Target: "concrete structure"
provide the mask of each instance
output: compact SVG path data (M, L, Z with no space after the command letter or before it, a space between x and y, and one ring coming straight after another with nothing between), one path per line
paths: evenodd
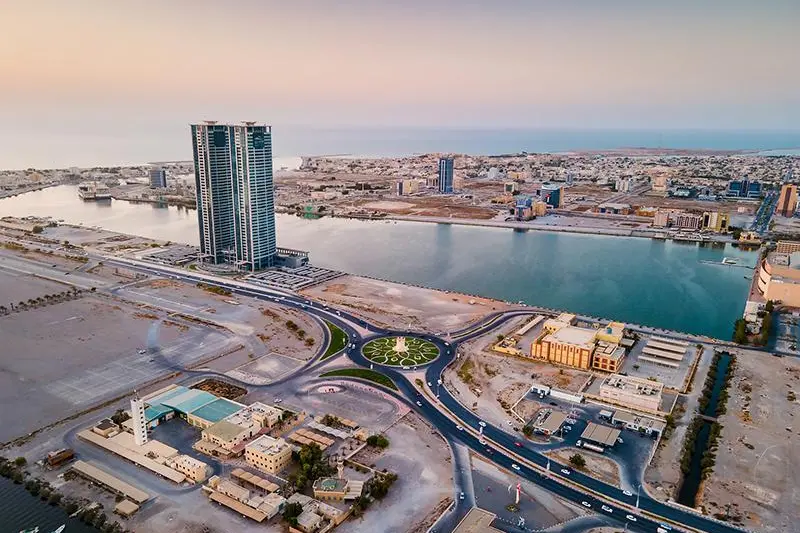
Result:
M669 211L659 210L654 215L653 227L659 227L664 228L669 225L669 215L670 215Z
M536 200L533 204L532 208L534 216L538 217L547 215L547 205L545 202Z
M113 439L106 439L88 430L85 430L78 433L78 437L86 441L101 447L115 454L178 484L182 483L186 479L185 475L154 460L141 453L137 453ZM125 436L131 438L128 433L122 433L116 437Z
M149 428L175 416L181 417L190 424L203 429L208 428L226 417L242 409L244 405L224 398L220 398L208 392L175 385L165 388L144 398L146 404L145 415Z
M627 429L634 431L638 431L643 434L655 437L661 436L667 424L664 421L642 416L622 410L617 410L614 414L611 420L613 424L623 426Z
M757 289L759 293L765 300L777 302L789 307L800 307L800 260L796 263L791 262L791 256L779 254L771 254L767 259L762 260L758 269Z
M615 190L618 192L629 193L633 187L634 181L633 177L620 177L616 179L615 186Z
M239 410L203 430L200 438L220 449L210 448L211 454L217 456L238 455L244 450L243 442L256 436L261 430L270 428L279 421L283 411L260 402L256 402Z
M72 465L71 470L85 478L101 486L114 493L124 497L140 505L150 499L149 494L119 479L107 472L92 463L79 460Z
M625 349L618 344L622 341L625 324L618 322L612 322L600 329L583 328L574 326L575 316L564 312L556 318L546 320L543 324L541 332L531 345L531 358L546 360L556 364L583 369L593 368L608 372L615 372L620 368L625 355Z
M521 195L516 198L514 209L515 215L516 220L529 220L534 217L533 208L533 201L530 197Z
M621 343L624 335L625 324L620 322L611 322L596 331L596 340L617 344Z
M476 507L472 507L452 532L454 533L501 533L502 530L490 526L496 517L495 514Z
M669 183L666 175L661 174L654 177L652 181L652 184L651 188L653 193L657 195L666 195L668 191L668 187Z
M777 242L775 253L780 254L785 254L790 255L797 252L800 252L800 242L794 241L781 241L783 240Z
M454 161L452 157L444 157L439 159L438 168L438 191L441 193L454 193L454 171L453 167Z
M119 432L119 428L110 418L105 418L93 427L92 426L92 431L106 438L108 438L114 435ZM146 429L145 431L145 439L146 437Z
M673 225L679 229L696 230L700 229L702 221L702 217L699 215L688 213L678 213L675 218Z
M262 436L250 443L245 448L245 459L247 463L262 471L269 473L276 474L288 466L291 460L291 448L287 442L281 438L277 439L263 434Z
M145 415L145 405L143 400L136 395L130 402L131 408L131 418L133 426L133 431L135 443L139 446L146 444L148 439L146 418Z
M150 170L149 176L150 180L150 188L167 188L166 174L166 170L161 167L155 167Z
M311 533L320 528L323 518L313 511L308 510L304 510L300 515L296 517L297 523L297 529L305 533Z
M270 493L278 491L280 487L276 484L255 474L246 471L240 468L236 468L231 473L231 478L235 480L243 486L249 488L267 493Z
M408 180L401 180L396 182L396 190L397 194L401 196L415 194L419 192L420 184L418 180Z
M254 494L246 488L239 486L228 480L223 480L216 476L212 476L209 480L206 488L212 491L210 496L212 500L235 510L241 514L259 522L273 517L282 512L287 500L274 492L266 495ZM272 484L275 488L277 491L277 485ZM237 468L234 472L238 471L243 472Z
M619 372L621 368L626 354L625 349L617 344L604 341L598 341L592 355L592 369L604 372L615 373Z
M776 214L777 214L783 217L792 217L797 209L798 197L798 186L793 184L784 184L781 189L780 195L776 207Z
M546 204L554 208L561 208L563 204L563 190L562 185L559 184L543 183L540 190L542 199Z
M364 483L363 481L348 480L344 476L344 468L342 459L340 457L337 463L337 473L336 477L324 478L317 479L313 485L313 489L314 497L321 500L330 500L337 501L352 500L357 498L362 495Z
M504 185L504 192L508 194L513 194L519 191L519 185L518 183L514 181L509 181L511 182L505 182Z
M559 431L567 418L566 414L560 411L555 411L549 409L538 412L539 413L532 423L532 426L535 432L541 434L549 436Z
M718 233L726 233L730 224L730 216L726 213L722 213L714 211L712 212L704 212L702 218L701 225L701 229L711 231Z
M621 431L615 428L598 424L593 422L589 422L585 430L581 435L581 439L587 441L595 443L602 446L613 447L616 443Z
M196 483L200 483L206 480L212 469L204 462L187 455L180 455L167 462L168 466L183 474L189 479Z
M136 504L127 499L123 499L123 500L116 504L114 508L114 513L125 518L129 518L133 515L138 511L140 507Z
M201 253L204 260L214 263L227 263L246 270L256 270L273 266L276 254L271 127L248 122L240 125L209 123L191 125L195 171L198 222Z
M750 181L746 178L739 180L732 180L728 183L728 187L726 191L726 197L731 198L746 198L757 199L761 196L762 190L762 184L757 181Z
M662 392L664 387L663 383L630 376L612 375L604 380L599 389L599 395L603 400L620 406L649 411L658 411L661 403Z

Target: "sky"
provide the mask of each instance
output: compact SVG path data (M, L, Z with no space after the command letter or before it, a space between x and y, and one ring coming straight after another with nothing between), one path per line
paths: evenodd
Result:
M108 129L184 131L188 123L204 119L265 121L277 125L325 127L519 128L623 128L800 129L800 31L800 1L672 0L667 2L622 0L213 0L140 0L134 3L93 0L0 0L0 118L6 125L0 141L7 139L11 130L30 139L24 149L32 151L36 134L102 136Z

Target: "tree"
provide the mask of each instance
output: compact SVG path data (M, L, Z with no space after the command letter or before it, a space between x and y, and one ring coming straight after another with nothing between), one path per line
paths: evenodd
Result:
M14 464L19 467L25 466L27 463L25 457L21 456L18 457L14 459Z
M32 233L37 234L39 234L43 232L43 227L38 225L34 225L32 229Z
M573 454L569 459L570 464L577 468L581 468L585 467L586 463L585 459L582 455L578 454Z
M385 436L378 434L372 435L367 438L366 443L371 446L382 448L385 448L389 446L389 440Z
M296 501L292 503L288 503L284 508L283 513L283 518L288 521L292 525L297 525L297 518L303 511L302 505Z
M766 304L765 303L765 308L764 308L767 313L772 313L774 310L774 303L772 300L768 300Z
M523 434L527 437L531 437L533 433L533 430L531 426L527 425L525 425L522 430Z
M735 329L733 337L733 341L738 344L747 344L747 336L746 321L742 318L736 320L735 325Z

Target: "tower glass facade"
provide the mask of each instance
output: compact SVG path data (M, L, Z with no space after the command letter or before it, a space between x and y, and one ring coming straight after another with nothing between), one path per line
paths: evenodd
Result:
M453 180L453 165L454 161L453 158L440 158L438 169L438 191L441 193L454 193Z
M254 270L270 267L274 264L276 245L272 157L271 127L248 122L242 125L209 123L191 125L195 168L197 206L201 253L208 262L233 264L241 269Z

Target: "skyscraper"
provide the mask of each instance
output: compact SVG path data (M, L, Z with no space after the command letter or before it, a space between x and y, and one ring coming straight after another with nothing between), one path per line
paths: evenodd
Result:
M783 217L793 217L798 205L798 189L797 185L789 184L784 184L782 187L776 208L776 213Z
M454 193L453 182L453 165L454 161L453 158L440 158L438 168L438 191L441 193Z
M271 127L250 122L238 125L207 122L191 126L195 169L197 208L201 253L205 261L231 264L240 269L255 270L273 266L276 253L271 131Z
M166 172L164 168L159 167L155 167L150 170L150 188L167 188L166 179Z

